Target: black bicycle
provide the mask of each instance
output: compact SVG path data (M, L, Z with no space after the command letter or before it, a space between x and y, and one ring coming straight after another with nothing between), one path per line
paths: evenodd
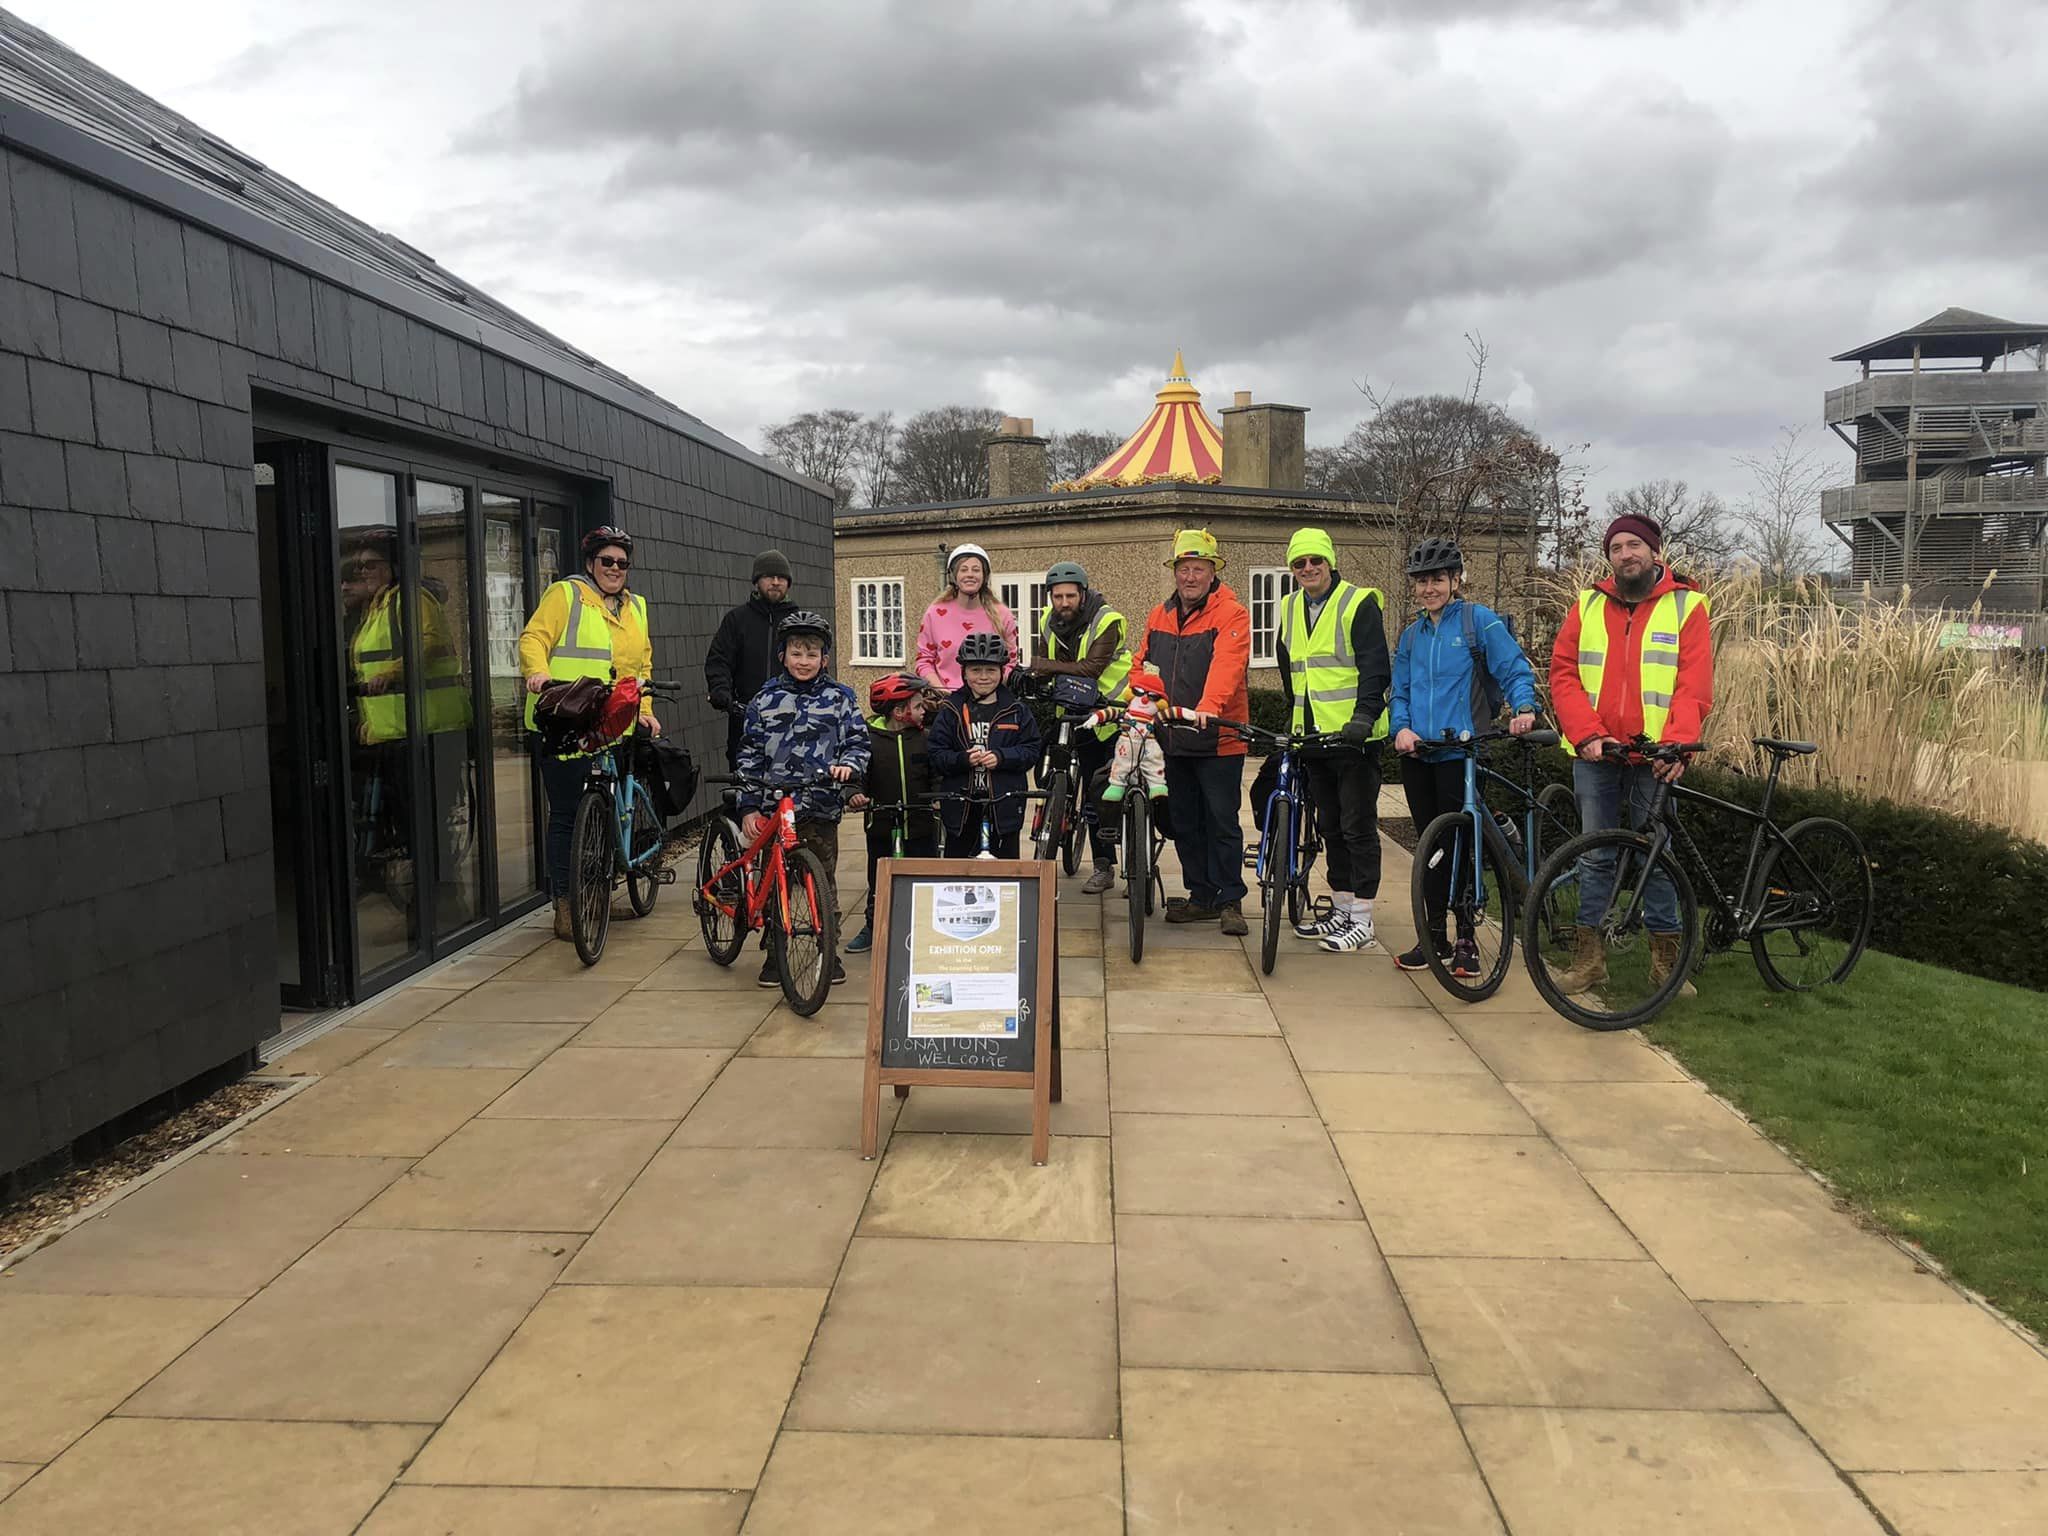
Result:
M1134 742L1128 768L1122 780L1120 854L1128 910L1129 950L1133 964L1143 961L1146 918L1166 903L1163 879L1159 872L1158 857L1166 841L1166 831L1160 827L1145 780L1142 757ZM1107 723L1117 723L1120 733L1148 734L1157 728L1182 723L1190 712L1161 703L1152 721L1131 716L1126 706L1106 705L1087 716L1083 724L1090 728Z
M1056 724L1038 789L1044 797L1034 812L1027 833L1035 857L1041 860L1059 859L1065 875L1076 874L1086 829L1083 808L1086 788L1078 782L1073 746L1073 735L1087 715L1105 702L1092 680L1068 674L1043 678L1021 672L1013 678L1013 685L1022 697L1044 699L1054 708Z
M1726 952L1746 942L1767 987L1797 992L1848 978L1868 944L1875 891L1868 857L1854 830L1833 818L1811 817L1781 829L1769 816L1785 761L1818 751L1813 743L1758 737L1753 744L1771 757L1770 772L1758 807L1754 811L1674 781L1656 783L1641 828L1588 832L1558 847L1538 873L1524 927L1525 955L1532 979L1550 1007L1587 1029L1626 1029L1652 1018L1683 990L1704 954ZM1687 800L1738 818L1752 825L1742 876L1730 891L1682 821L1678 806ZM1578 912L1570 967L1560 967L1556 950L1538 942L1539 915L1551 886L1572 878L1578 882ZM1642 767L1686 762L1703 747L1701 743L1656 744L1640 738L1633 743L1604 743L1601 758ZM1588 887L1597 892L1611 872L1610 894L1598 915L1586 912ZM1688 865L1698 873L1710 901L1704 926Z

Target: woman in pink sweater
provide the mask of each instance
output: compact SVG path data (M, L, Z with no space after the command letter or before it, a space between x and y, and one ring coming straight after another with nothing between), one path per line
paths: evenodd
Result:
M1012 668L1021 660L1014 614L990 591L990 564L985 550L975 544L962 544L952 551L947 565L947 583L940 595L924 612L918 631L915 671L949 693L963 686L957 655L959 642L966 634L982 631L1002 634Z

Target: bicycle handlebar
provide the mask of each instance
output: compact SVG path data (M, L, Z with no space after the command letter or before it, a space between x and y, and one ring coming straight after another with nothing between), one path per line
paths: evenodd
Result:
M1418 738L1421 746L1431 750L1474 751L1480 746L1498 741L1506 741L1529 749L1558 745L1562 739L1558 731L1546 728L1536 728L1518 736L1510 731L1496 728L1479 732L1453 732L1447 729L1438 739Z

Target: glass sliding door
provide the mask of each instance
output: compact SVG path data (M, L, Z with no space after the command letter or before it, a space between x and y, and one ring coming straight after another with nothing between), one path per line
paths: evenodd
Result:
M539 888L537 820L534 772L524 727L525 688L518 656L518 637L539 595L527 591L525 502L519 497L486 490L482 492L485 606L487 630L488 783L495 816L497 885L496 905L501 911L535 895Z
M332 496L338 533L340 611L346 729L349 746L350 858L358 975L367 975L410 959L420 948L415 831L416 795L412 741L416 725L408 659L411 619L401 578L400 477L393 473L338 462L333 469Z
M468 486L415 478L414 490L419 552L418 655L433 851L432 933L437 942L477 921L484 913L480 832L485 814L480 802L474 731L476 719L472 635L473 589Z

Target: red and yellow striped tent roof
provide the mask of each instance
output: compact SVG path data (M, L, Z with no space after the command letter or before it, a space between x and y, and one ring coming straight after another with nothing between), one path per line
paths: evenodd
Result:
M1204 484L1221 484L1223 454L1220 433L1201 405L1201 394L1188 379L1181 354L1177 349L1169 378L1157 393L1155 406L1143 424L1112 453L1081 478L1054 486L1054 490L1071 491L1107 486L1134 486L1171 481Z

